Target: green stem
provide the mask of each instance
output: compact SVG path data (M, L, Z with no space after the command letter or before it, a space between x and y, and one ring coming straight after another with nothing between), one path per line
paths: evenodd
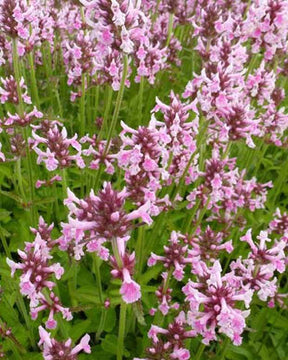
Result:
M122 259L119 253L117 242L116 238L113 238L112 241L112 248L114 256L119 267L120 268L122 268Z
M35 73L34 62L33 52L30 52L28 57L29 63L31 80L31 84L33 96L33 101L35 102L37 109L40 109L40 104L38 92L36 77Z
M1 240L5 253L7 257L11 258L11 254L8 246L6 238L2 233L3 232L0 232L0 236Z
M107 124L108 119L110 112L111 106L112 104L113 90L111 86L108 86L106 89L105 99L106 99L105 103L105 107L103 121L98 137L100 141L101 140Z
M136 250L136 257L137 261L136 266L136 273L138 278L141 275L143 258L144 253L143 249L144 243L144 230L143 226L142 226L138 228L138 234L136 246L135 252Z
M158 16L159 8L161 0L157 0L157 2L155 10L151 15L152 23L152 29L153 31L154 23L155 23Z
M85 87L86 79L85 74L82 74L81 89L80 109L80 135L83 136L86 129L86 124L85 107L85 94L86 90Z
M109 128L105 147L103 157L105 157L108 153L113 133L116 126L117 121L121 106L125 87L125 83L128 71L128 56L124 55L123 72L120 87L118 93L114 110L112 118L110 127ZM101 139L104 128L110 111L110 107L112 99L112 92L109 88L108 99L104 115L104 119L102 127L99 134L99 139ZM98 188L98 183L104 167L102 163L101 163L96 176L94 182L93 188Z
M145 78L142 76L140 80L139 95L138 113L138 124L141 124L142 120L143 102L144 87L145 83Z
M97 255L93 254L94 269L96 277L97 285L97 287L100 303L103 307L104 305L104 299L102 289L101 273L100 271L101 261L99 257ZM98 341L103 331L107 313L105 309L103 308L102 307L100 321L95 337L96 341Z
M106 309L102 309L101 312L101 316L99 325L97 331L95 335L95 340L97 341L99 340L102 333L104 329L104 326L106 321L107 313Z
M197 352L194 358L194 360L200 360L205 348L205 344L201 343L198 348Z
M20 114L18 115L23 116L24 114L23 101L22 97L22 93L20 85L21 78L20 74L19 63L18 53L17 44L17 40L15 39L13 39L12 46L13 56L12 54L13 62L13 66L16 83L17 88L17 92L19 104L19 110Z
M173 31L174 14L173 13L171 14L170 12L169 16L168 31L167 39L166 44L167 48L168 47L170 43Z
M204 217L208 207L210 200L210 196L209 196L204 206L200 212L198 219L196 222L195 226L192 227L191 224L201 204L201 200L198 200L192 210L190 217L189 216L186 223L185 232L186 233L188 232L189 235L193 235L202 221L203 217ZM189 230L190 227L190 232Z
M273 187L274 192L273 190L271 197L271 204L275 204L278 197L281 193L283 190L283 184L287 181L288 165L288 160L285 160L287 161L283 163L280 173L276 181L274 182Z
M27 126L24 130L24 137L26 145L26 149L27 165L29 181L30 188L31 210L32 223L35 224L36 222L36 213L34 201L35 197L35 192L33 176L32 161L29 145L28 140L28 131Z
M230 340L227 336L222 347L223 350L222 351L220 355L219 360L223 360L225 359L225 355L227 351L228 345Z
M185 181L186 176L194 158L197 153L196 154L196 150L191 156L177 186L176 187L174 193L173 199L174 201L178 193L181 195L181 189ZM203 117L200 118L201 122L201 126L200 131L197 137L197 145L198 149L200 147L203 153L203 149L201 148L201 144L203 144L203 137L205 136L208 126L209 122ZM202 153L202 155L203 159L204 157ZM204 143L206 143L205 140ZM204 151L206 149L205 147Z
M245 75L245 80L247 80L249 74L252 73L252 72L256 66L259 57L258 54L254 54L250 60L249 65L247 71Z
M97 285L99 297L100 303L103 304L104 302L104 300L102 290L101 272L100 271L101 262L100 258L96 255L94 253L94 260L95 270Z
M125 87L125 83L128 71L128 56L125 54L123 57L123 72L119 91L117 97L113 115L107 138L107 141L104 153L106 155L109 149L111 140L116 124L119 114L124 92Z
M75 259L73 257L70 262L70 267L72 271L72 276L69 278L68 283L68 288L70 296L71 302L72 307L77 307L78 305L78 303L76 299L77 285L77 263Z
M13 66L17 87L17 91L19 103L19 115L23 117L24 115L24 106L22 97L22 93L20 85L21 77L20 75L19 62L17 44L17 40L13 38L13 45L12 43L13 51ZM34 197L34 190L33 175L31 157L30 150L28 142L28 129L26 128L25 127L23 136L25 140L26 146L27 167L29 180L31 201L31 217L32 223L33 225L35 220ZM20 168L20 172L21 174L21 170ZM21 179L20 182L21 184Z
M18 299L17 302L17 306L22 314L25 321L26 327L27 327L30 341L33 348L36 349L36 343L34 338L33 329L32 324L31 326L31 321L28 314L24 301L21 294L19 293Z
M19 351L20 350L22 354L26 353L26 350L22 345L21 350L17 347L15 343L11 338L12 337L8 337L8 341L9 340L12 351L15 356L16 359L18 360L22 360L23 358Z
M64 167L62 170L62 187L64 199L67 197L67 183L66 174L66 170Z
M96 116L98 115L99 99L99 95L100 87L98 86L97 85L93 92L94 97L91 99L92 101L93 106L91 108L91 117L92 121L95 120ZM94 99L94 103L93 101ZM95 113L95 117L94 115Z
M24 190L22 177L21 168L21 158L19 157L16 162L16 172L18 180L18 187L21 194L21 196L24 202L26 203L26 196Z
M117 356L117 360L122 360L123 356L124 348L125 328L126 320L126 315L127 307L126 303L122 302L120 306L120 315L119 324L118 339Z

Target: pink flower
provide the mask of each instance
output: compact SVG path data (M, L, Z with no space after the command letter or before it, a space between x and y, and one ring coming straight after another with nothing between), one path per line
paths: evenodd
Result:
M141 293L139 284L138 284L130 278L130 280L126 275L126 280L125 278L120 290L120 294L121 294L124 301L129 304L129 303L133 303L137 301L141 298Z
M179 348L181 349L174 350L172 354L170 355L172 359L185 360L189 360L190 358L190 354L189 350L183 348Z

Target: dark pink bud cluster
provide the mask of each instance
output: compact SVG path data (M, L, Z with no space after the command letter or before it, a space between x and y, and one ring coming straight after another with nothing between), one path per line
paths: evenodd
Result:
M180 306L179 302L174 302L172 296L172 288L169 288L169 277L168 272L164 272L160 275L163 279L163 280L162 284L158 287L155 293L159 306L158 304L158 309L164 316L168 314L170 310L178 310ZM152 317L157 311L157 309L155 308L151 308L149 312ZM151 257L148 261L148 267L149 265L150 267L149 262L151 263ZM153 257L154 253L150 256Z
M62 177L58 175L56 175L50 179L46 180L37 180L36 184L35 185L35 186L37 189L43 186L48 187L52 186L53 184L54 183L58 181L62 181Z
M270 222L268 231L270 232L268 233L275 233L280 235L284 237L282 238L286 240L288 239L288 216L286 212L282 213L281 212L279 208L277 208L275 213L274 215L274 219Z
M258 124L259 120L255 119L255 113L251 107L250 98L244 96L244 78L242 72L236 69L231 65L223 68L222 64L211 62L211 68L206 69L204 68L199 76L195 75L195 78L187 84L186 89L183 95L185 98L189 97L196 98L198 104L204 116L209 120L208 129L210 142L215 140L219 143L226 143L230 140L234 141L244 138L249 147L255 147L251 135L259 136Z
M91 38L89 33L85 34L83 31L79 31L73 41L65 40L62 42L63 54L64 63L66 67L66 71L68 75L68 85L74 84L79 86L82 82L82 74L88 74L91 76L95 75L96 69L95 57L96 55L95 48L95 44Z
M43 358L46 360L77 360L77 356L82 350L86 353L91 353L91 349L89 344L90 338L89 334L84 335L80 341L79 344L72 348L72 340L70 339L64 342L60 342L51 337L51 334L47 332L44 328L40 326L39 329L40 340L38 345L43 348Z
M90 195L83 199L79 199L68 189L68 198L64 201L69 210L69 222L62 224L63 231L63 235L60 241L60 245L63 250L70 248L74 253L77 260L84 255L83 249L86 245L88 251L91 252L97 251L98 256L107 261L109 252L102 244L106 242L114 239L118 240L124 244L130 237L129 233L133 226L133 220L139 218L146 223L151 224L152 220L149 215L149 208L151 204L147 203L128 214L124 207L128 194L125 188L120 192L113 190L110 183L104 183L103 189L96 196L92 189Z
M68 189L68 198L64 201L70 210L69 217L69 222L66 224L62 223L63 235L60 241L60 245L63 250L70 248L74 252L76 259L80 259L80 257L84 255L83 248L85 245L90 253L96 251L103 260L108 260L109 250L101 245L106 242L115 239L124 243L130 239L129 233L133 226L133 219L141 218L146 223L151 224L152 220L149 215L149 202L128 214L124 207L126 198L129 197L125 189L120 192L113 190L110 183L104 183L103 189L96 196L92 189L90 195L83 199L79 199Z
M195 27L194 35L198 39L196 48L203 60L203 67L200 75L194 74L194 79L187 84L184 97L196 98L197 103L202 113L208 121L209 142L225 143L244 139L249 147L255 147L253 137L262 137L267 141L279 146L288 143L285 134L288 124L283 110L279 110L279 105L283 98L283 91L276 87L276 77L280 70L280 62L286 50L287 25L285 21L287 5L286 1L271 1L255 2L250 6L240 1L236 1L226 7L221 3L216 3L206 0L196 5L196 10L191 19ZM264 60L258 65L253 62L258 59L256 54L260 48L265 48ZM252 54L246 44L248 40L252 43ZM269 64L269 60L274 60L274 69ZM243 18L242 13L247 13L247 18ZM248 68L247 60L252 66Z
M248 75L246 82L246 90L250 97L256 100L258 105L262 105L267 102L271 102L272 95L275 88L276 74L272 71L267 71L265 68L265 63L263 60L260 65L253 73Z
M96 252L99 257L106 261L109 259L113 267L112 274L115 277L121 278L123 282L120 292L127 303L137 301L140 297L140 286L131 279L131 275L133 271L135 254L128 255L125 251L126 243L130 237L130 231L133 227L133 221L140 218L144 223L151 224L152 220L149 214L150 204L148 202L137 209L129 213L125 209L125 202L128 194L125 189L120 192L113 190L110 183L104 183L103 189L96 196L92 189L90 195L83 199L79 199L68 189L68 197L65 202L69 209L68 223L62 223L63 235L59 240L61 250L70 250L78 261L84 254L84 247L90 252ZM111 242L114 257L109 256L109 249L102 245L107 242Z
M287 146L288 141L286 133L288 128L288 115L284 113L285 109L283 108L278 109L274 102L270 102L265 109L267 109L265 113L261 114L260 118L261 130L265 140L269 143L273 143L277 146L281 146L283 145Z
M203 178L204 182L191 192L186 199L189 201L188 209L194 207L197 199L201 199L202 206L207 206L212 212L212 218L228 222L234 219L239 209L244 207L252 211L263 208L267 197L267 192L268 188L272 187L272 182L261 184L257 183L255 177L250 180L245 180L245 169L241 173L236 166L236 159L224 159L220 157L219 150L214 148L211 159L206 160L206 166Z
M68 1L64 3L62 1L56 0L55 8L53 5L52 10L52 15L55 20L55 27L60 30L62 37L65 38L70 35L77 33L79 30L83 30L87 27L81 15L81 12L79 8L79 3L72 1Z
M18 127L27 127L38 119L40 119L43 117L43 113L41 112L34 106L33 110L29 112L24 112L23 116L18 113L13 114L7 113L7 117L3 119L1 126L5 129L7 133L13 133L13 128Z
M152 253L148 261L148 266L154 266L158 262L162 262L164 266L167 270L173 270L172 274L177 281L181 281L184 276L184 269L187 263L187 259L186 259L188 252L188 245L186 244L183 245L183 241L186 237L181 234L174 231L171 234L169 241L169 245L164 245L164 255L162 256Z
M174 15L175 19L175 23L183 25L189 23L190 23L191 19L190 19L195 9L195 5L196 5L194 0L182 1L184 0L165 0L160 2L158 9L160 14L165 14L169 13Z
M189 350L185 346L185 340L195 336L195 331L191 330L187 330L187 321L186 316L184 312L180 312L178 316L169 324L167 328L163 328L155 325L152 325L148 333L148 337L152 340L152 346L146 349L147 357L144 359L150 360L162 358L182 360L190 360L190 354ZM140 360L139 358L134 360Z
M167 206L172 205L168 196L162 199L158 197L158 191L165 186L171 185L174 182L178 183L183 176L186 175L186 182L190 183L197 178L197 156L193 157L196 153L196 140L195 138L198 133L198 117L191 121L188 121L192 109L197 113L197 109L193 103L182 103L178 96L171 92L170 97L171 101L169 105L164 104L157 98L157 105L152 112L163 114L164 121L157 120L154 113L148 127L141 126L136 130L129 127L122 122L123 131L119 134L122 141L122 145L119 152L116 156L118 160L118 165L125 170L125 179L129 193L131 198L136 204L140 204L148 200L151 201L153 214L157 215L163 208L163 202Z
M17 89L17 83L13 76L12 75L9 77L5 78L1 78L1 80L2 86L0 86L0 90L1 102L2 104L6 103L6 102L15 104L19 104L19 101ZM19 87L21 88L22 96L22 101L26 103L27 104L31 104L31 99L28 94L27 91L27 86L25 85L24 78L22 77L19 83Z
M29 112L23 111L25 112L21 114L17 112L11 114L8 110L6 117L0 120L0 134L3 130L8 136L8 141L10 145L10 154L6 152L6 154L1 157L2 161L6 160L9 161L11 157L8 155L13 155L12 159L14 160L20 157L24 157L26 154L26 149L27 145L25 140L21 132L19 132L19 128L26 128L30 126L30 124L43 117L43 114L34 106L33 110ZM18 102L18 97L16 94L14 100ZM27 96L28 100L30 98ZM23 96L26 97L26 95Z
M52 121L44 120L38 125L34 125L32 133L33 138L31 141L32 148L38 156L37 163L44 162L47 170L52 171L58 168L65 168L71 166L74 161L76 162L77 166L82 169L86 166L82 158L82 149L81 145L77 140L77 133L72 138L68 138L67 129L57 121Z
M104 164L106 173L113 174L115 170L114 167L115 157L108 152L106 148L108 143L104 140L98 141L96 134L91 137L87 136L83 137L80 141L83 145L88 144L90 148L86 149L83 149L82 152L83 155L88 157L89 164L88 166L90 169L97 170L99 169L100 165Z
M223 241L225 234L221 232L217 232L213 231L209 225L204 229L206 230L197 229L195 235L191 236L187 236L190 247L188 251L190 257L195 260L200 258L203 261L210 261L214 262L217 258L219 253L223 251L230 253L234 250L233 245L231 240L224 242Z
M29 32L27 29L27 24L29 24L27 17L29 16L28 8L26 2L21 0L2 0L0 4L0 27L1 31L5 33L12 38L19 38L27 40L29 36Z
M14 159L27 156L26 155L26 144L25 140L22 135L23 134L17 133L15 134L13 134L10 138L10 146L12 155L14 155Z

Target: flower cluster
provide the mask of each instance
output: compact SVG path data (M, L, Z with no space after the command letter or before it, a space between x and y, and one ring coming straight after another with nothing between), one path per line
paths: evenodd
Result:
M251 251L248 255L247 259L243 259L239 258L231 264L231 268L235 274L235 275L240 277L242 282L247 285L256 292L260 300L266 301L275 297L278 289L277 286L277 279L274 275L275 271L282 273L285 271L286 259L284 251L287 245L284 240L274 241L273 245L267 248L267 243L272 241L268 236L267 231L261 231L257 238L259 241L259 245L252 241L251 229L249 229L246 234L240 240L247 242L251 249Z
M146 359L157 359L164 356L171 359L186 360L190 359L190 352L185 348L184 343L185 340L195 336L195 332L192 330L187 330L187 320L185 315L182 311L166 329L155 325L152 325L148 333L148 337L152 340L152 346L146 349L147 355Z
M51 337L51 334L47 332L44 328L40 326L39 329L40 340L38 345L43 348L43 358L46 360L54 360L58 359L71 360L77 360L77 354L83 351L86 353L91 353L91 349L89 343L91 337L87 334L83 336L78 345L72 348L72 341L73 340L69 339L64 342L60 342Z
M85 164L82 158L81 145L77 140L77 133L72 138L68 138L67 129L57 121L44 120L38 125L33 125L33 129L32 134L33 138L31 142L32 148L38 156L37 163L44 162L47 170L52 171L58 168L62 169L70 166L74 160L80 169L85 168Z
M37 57L42 58L41 52L39 49L43 43L47 42L53 44L54 36L54 22L49 9L49 0L45 3L34 1L29 2L25 0L2 0L0 3L0 28L1 32L7 35L9 39L5 47L11 51L12 45L10 39L17 42L17 50L19 55L22 56L36 49Z
M272 188L272 182L261 184L257 183L255 177L250 180L245 180L245 169L241 173L236 166L236 159L226 158L221 157L219 149L215 148L212 152L212 158L206 161L205 171L201 175L203 174L203 182L188 195L187 199L189 202L188 208L194 208L197 199L201 201L201 207L207 206L212 211L211 219L215 219L225 223L232 222L240 208L247 208L251 211L263 208L266 201L268 188Z
M20 263L7 258L7 262L11 270L12 277L17 270L21 271L20 282L20 292L30 300L31 317L35 320L38 316L39 311L49 310L49 315L45 326L50 329L54 329L57 325L57 321L54 319L54 315L60 311L64 319L71 320L72 316L69 310L61 305L59 298L54 294L53 289L56 285L53 279L53 274L58 281L62 277L64 270L60 264L52 262L53 257L51 253L54 246L56 245L57 241L51 239L51 233L54 225L47 226L42 218L39 219L39 229L31 229L36 236L34 241L30 243L26 242L24 251L18 250L18 254L20 258Z
M160 189L173 183L179 183L182 178L185 177L186 183L190 183L196 179L198 171L197 165L196 146L195 138L198 133L198 117L191 121L187 121L191 114L191 110L197 111L194 103L182 103L178 96L171 92L170 96L171 102L168 106L156 98L157 103L153 111L152 118L147 127L140 126L137 130L131 128L122 122L123 131L119 134L122 141L121 149L116 156L118 160L118 165L125 170L125 179L131 199L137 204L141 204L148 200L151 200L153 214L158 215L163 209L163 203L167 206L172 205L168 198L159 198L158 193ZM164 121L157 120L155 114L159 112L163 115Z
M115 157L107 151L107 141L103 140L98 141L97 136L89 137L88 135L83 137L80 141L83 146L86 144L90 146L86 149L82 149L82 154L86 157L88 157L89 165L87 166L91 169L98 170L102 164L105 166L105 170L107 174L113 174L115 170L113 163L115 162Z
M15 104L19 104L19 101L17 89L17 83L13 76L12 75L9 77L5 78L1 78L2 86L0 89L1 99L1 103L3 104L7 102ZM21 88L22 94L22 101L26 103L27 104L31 104L31 99L27 93L27 86L25 85L24 78L22 77L19 83L19 87Z
M261 48L264 49L264 58L268 61L273 59L278 53L285 52L287 44L286 41L288 32L287 21L287 9L288 5L286 1L276 0L269 1L265 0L263 1L254 3L250 6L247 17L243 24L243 36L252 40L252 52L257 53Z
M68 197L65 201L66 206L69 208L68 223L62 223L62 228L63 236L59 239L59 243L61 250L70 251L78 261L84 254L84 247L89 252L96 252L99 257L105 261L109 260L114 268L111 275L122 279L123 283L120 291L125 301L129 303L138 300L140 296L140 287L131 278L131 274L133 270L135 254L129 254L125 252L126 244L130 237L130 232L133 227L133 221L140 218L144 223L151 224L152 220L149 214L150 203L148 202L137 209L129 213L125 209L125 202L128 196L126 189L119 192L112 189L111 183L104 183L103 189L96 196L92 189L90 195L83 199L78 198L68 189ZM109 255L109 248L103 246L107 242L112 245L114 256Z
M237 308L236 304L242 301L245 305L246 309L248 308L252 299L253 292L247 285L245 286L240 283L236 286L233 282L233 278L229 278L228 274L222 276L220 263L217 259L211 268L204 269L203 275L199 271L197 282L190 281L183 287L183 291L186 296L186 300L190 305L190 311L188 311L188 322L196 332L203 336L203 341L206 345L212 340L216 340L216 328L221 333L225 334L237 345L241 344L242 340L241 335L245 327L245 318L250 314L249 310L241 310Z

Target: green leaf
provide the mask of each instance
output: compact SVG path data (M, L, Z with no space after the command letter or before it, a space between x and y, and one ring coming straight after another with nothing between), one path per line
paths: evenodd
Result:
M116 324L116 315L115 308L109 308L106 312L105 322L103 327L104 331L109 332L111 332L114 328Z
M244 358L249 360L253 360L253 354L252 356L251 351L247 350L244 346L241 346L237 347L233 345L229 345L228 347L227 356L228 357L232 359L235 359L236 357L236 355L241 355L242 360Z
M11 212L5 209L0 209L0 221L2 221L6 222L10 220L11 218L10 216Z
M70 336L74 342L75 341L77 340L81 337L87 332L91 324L91 320L87 319L88 320L82 320L75 324L73 324L72 330Z
M96 288L92 288L91 286L83 286L79 288L78 287L76 294L75 294L78 301L86 303L94 303L99 305L100 303L99 296L98 296Z
M101 345L103 350L107 352L115 355L117 354L118 344L118 338L116 335L112 335L108 334L102 342ZM129 357L130 353L125 349L124 350L124 356Z

